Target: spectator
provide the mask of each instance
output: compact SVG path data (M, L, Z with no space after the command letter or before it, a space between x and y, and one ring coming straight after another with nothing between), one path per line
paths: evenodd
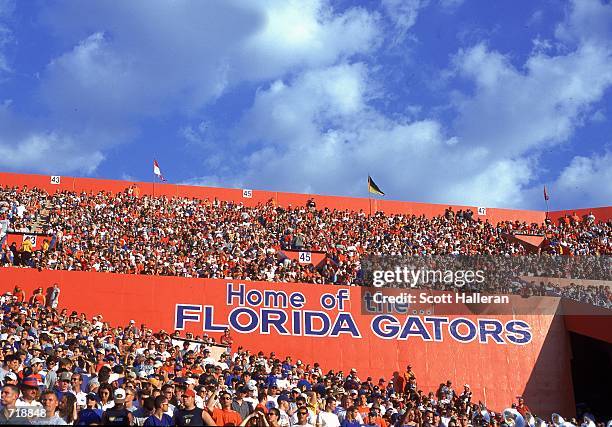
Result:
M165 413L167 409L169 403L166 397L162 396L157 396L154 401L155 410L153 414L147 418L143 425L146 427L151 427L158 426L162 427L175 425L171 417Z
M123 388L118 388L113 392L114 402L114 406L105 411L102 417L102 421L104 425L134 425L134 417L130 411L125 406L126 396L126 392Z
M215 394L211 395L207 405L208 410L216 425L231 426L237 426L241 424L242 420L239 413L231 409L232 397L230 393L224 392L218 396L220 400L217 400L217 395ZM214 406L220 404L220 408Z
M89 393L86 397L86 407L79 411L79 416L77 420L76 425L83 426L92 425L96 425L102 422L103 411L97 407L97 396L93 393Z
M21 391L21 397L17 401L17 406L24 407L42 407L41 403L37 401L39 392L39 383L37 379L32 376L28 376L22 380L20 385Z
M31 421L33 424L56 425L67 425L67 422L56 413L59 405L58 399L56 394L50 390L42 392L40 400L43 406L45 416Z

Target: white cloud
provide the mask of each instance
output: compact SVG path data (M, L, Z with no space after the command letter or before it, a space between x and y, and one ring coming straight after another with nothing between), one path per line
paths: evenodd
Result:
M256 32L250 35L247 41L240 47L235 58L230 59L230 63L240 78L251 79L273 78L282 75L288 70L293 70L297 67L313 68L331 65L341 58L345 58L357 53L368 52L380 43L379 34L378 15L359 8L352 8L339 15L333 13L326 0L283 0L281 1L259 1L265 24Z
M567 43L593 43L609 45L612 35L612 5L608 2L603 3L601 0L577 0L572 2L568 5L569 11L568 18L557 26L555 33L556 37L560 40Z
M12 71L12 68L6 54L6 50L9 45L14 42L12 31L9 26L8 23L11 19L14 12L15 4L14 0L0 0L0 80L3 79L4 75Z
M283 79L258 92L252 107L241 124L240 139L252 152L244 161L236 160L232 171L245 171L238 176L231 172L227 180L255 187L360 195L364 195L363 178L369 171L391 197L444 202L472 203L476 205L530 207L534 205L532 190L539 177L539 153L546 147L566 142L591 114L592 108L612 85L612 62L609 45L593 36L584 39L572 49L555 56L536 50L521 67L514 66L507 57L481 43L458 53L454 59L456 74L474 83L473 94L456 96L453 100L458 116L453 128L446 129L436 120L410 121L407 117L390 119L372 107L370 90L377 85L370 81L367 67L362 64L346 64L303 73L291 80ZM565 25L576 27L570 14Z
M28 170L35 164L37 170L51 174L58 173L71 173L78 172L89 174L93 172L104 158L103 154L99 151L86 152L74 141L68 137L63 137L53 133L46 134L32 134L20 141L13 141L9 144L0 144L0 164L4 169L15 170L23 169Z
M497 52L489 50L483 43L459 53L455 61L460 73L476 83L475 95L457 99L456 104L460 115L456 123L456 130L469 144L485 146L498 152L500 156L517 156L531 149L566 141L573 133L576 127L582 124L583 116L604 94L612 84L612 59L607 48L589 44L582 45L576 50L565 55L551 56L540 53L531 56L521 70L514 68L506 57Z
M333 64L338 58L370 50L377 40L376 16L362 9L354 8L335 15L324 0L262 0L257 2L221 1L193 2L136 1L118 4L64 1L59 7L55 5L47 11L49 25L69 27L65 30L74 38L94 27L98 31L79 38L74 48L50 64L45 83L48 103L53 106L71 107L76 103L82 105L94 101L97 110L109 114L148 115L196 109L213 100L231 86L244 81L276 78L298 67L315 67ZM74 14L82 15L82 19L72 20ZM68 99L57 96L67 91Z
M40 134L73 141L88 136L87 143L80 145L80 151L63 153L79 163L88 152L95 166L100 160L96 155L112 146L130 141L138 131L137 125L145 120L175 114L190 116L232 87L243 82L275 79L299 70L330 65L356 53L367 53L378 44L377 14L361 8L351 8L335 14L327 0L260 0L246 3L238 0L189 1L177 0L172 2L145 0L112 4L104 1L83 2L75 0L61 0L51 6L45 4L39 19L68 49L52 60L41 75L40 99L49 112L44 122L31 124ZM42 169L57 159L53 156L45 161L26 150L21 153L31 169ZM202 140L202 135L185 128L183 135ZM0 40L0 73L4 65Z
M606 121L608 119L607 118L603 110L601 109L598 110L593 113L593 114L590 118L590 119L592 122L601 123Z
M410 29L415 25L420 9L426 6L428 2L427 0L382 0L382 4L386 12L393 22L395 29L395 34L393 39L393 43L400 43L405 39Z
M489 155L485 158L489 164L512 159L511 168L501 168L490 177L493 184L509 178L504 205L539 207L533 196L537 193L534 185L538 178L538 156L545 148L566 143L574 136L576 129L589 121L602 120L603 113L592 111L597 103L602 100L612 85L612 42L609 37L612 24L612 5L605 5L596 0L573 3L564 22L557 27L557 41L536 39L532 54L521 67L513 66L509 58L481 43L459 52L454 59L455 69L459 75L474 83L473 93L469 95L455 95L454 104L459 113L452 129L461 139L460 146L483 150ZM579 200L595 201L595 198L579 197L580 193L599 194L601 199L603 181L573 180L578 185L590 185L589 189L581 188L571 193ZM584 158L576 158L564 173L569 176L584 169ZM566 45L554 56L548 53L560 40ZM600 158L594 157L589 160L598 171L602 171ZM580 176L597 176L602 174L593 172ZM564 200L565 206L572 205L569 197ZM478 191L478 186L475 181L471 191ZM516 196L519 191L522 195L523 203ZM518 180L517 171L525 176ZM567 176L562 182L568 182Z
M602 201L607 201L607 206L612 198L612 187L610 184L612 181L612 151L606 151L602 154L594 154L590 157L578 156L574 157L570 164L562 171L552 188L551 198L558 205L581 207L595 206L602 205Z
M454 10L463 4L465 0L439 0L440 4L441 4L442 8L448 11L452 11Z
M530 173L523 161L504 160L487 163L491 156L484 150L460 147L459 138L446 136L440 123L432 120L412 121L388 118L370 106L371 96L368 70L363 63L340 65L306 72L289 81L276 81L267 88L258 91L255 101L238 130L240 145L227 147L225 163L232 164L224 178L227 186L365 196L365 178L369 172L390 197L416 200L481 204L499 204L510 201L522 204L521 194L516 190L530 180ZM219 177L207 177L190 182L209 184ZM231 158L246 149L251 153L245 158ZM496 179L502 173L503 179Z
M112 135L120 135L110 128L100 134L97 129L93 131L85 127L76 133L68 132L59 126L54 130L48 130L54 128L47 123L23 117L15 113L13 103L9 100L0 104L0 165L2 169L15 171L22 170L30 172L35 171L53 174L58 173L80 173L91 174L104 159L104 154L99 150L86 146L91 142L94 147L99 144L98 138L106 139Z

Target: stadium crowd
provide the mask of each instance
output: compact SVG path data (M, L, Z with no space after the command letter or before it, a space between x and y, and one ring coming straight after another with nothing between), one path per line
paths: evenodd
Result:
M4 248L1 261L3 265L16 265L50 269L107 271L128 274L148 274L308 283L360 284L360 260L364 255L383 256L466 255L527 255L526 248L506 236L516 233L547 236L544 252L552 254L586 255L610 255L612 251L612 223L595 221L593 214L584 219L569 217L559 223L530 224L517 222L503 222L495 225L480 219L474 220L471 211L455 213L450 207L444 215L432 218L410 215L386 215L380 212L370 216L363 212L317 209L315 205L282 208L270 203L251 208L231 202L178 198L140 196L134 186L119 194L60 192L50 195L43 190L22 188L5 188L0 193L0 237L8 231L29 231L34 218L40 217L43 207L51 210L44 232L52 236L44 241L40 250L15 245ZM278 256L281 250L320 251L328 254L322 266L303 264Z
M227 331L219 340L224 346L218 358L211 357L211 343L198 336L192 341L177 341L178 333L155 332L132 321L126 326L109 325L101 315L89 319L85 314L52 308L58 300L42 303L34 297L28 303L22 290L5 294L0 298L0 357L2 364L0 371L1 393L0 422L13 424L181 426L191 425L306 426L432 426L453 426L546 425L533 414L522 398L505 411L487 409L472 392L468 384L457 387L449 380L441 383L437 390L422 390L411 366L386 378L374 379L352 369L345 371L326 370L317 363L310 365L294 359L261 352L254 354L235 345L231 336ZM588 412L571 424L592 427L605 425ZM569 425L556 415L554 425Z

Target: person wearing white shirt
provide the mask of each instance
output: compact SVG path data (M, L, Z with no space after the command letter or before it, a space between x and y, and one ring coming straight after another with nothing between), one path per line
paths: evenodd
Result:
M331 397L326 398L325 410L320 412L317 417L317 423L323 427L340 427L340 422L337 415L333 414L337 404L335 398Z
M16 400L16 406L21 407L42 407L42 404L36 400L38 392L38 380L34 377L30 376L23 379L21 385L21 397Z
M83 380L81 374L77 373L73 373L71 379L71 386L74 394L75 394L77 401L77 407L81 409L86 408L86 399L87 393L82 392L82 384Z

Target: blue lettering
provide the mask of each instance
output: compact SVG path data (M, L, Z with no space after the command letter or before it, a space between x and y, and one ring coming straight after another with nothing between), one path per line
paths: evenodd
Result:
M392 339L396 337L399 332L400 328L400 323L394 316L386 314L378 315L374 317L371 323L371 328L375 335L383 339Z
M299 292L295 292L290 295L290 303L292 307L298 309L302 308L305 304L305 296Z
M262 334L270 334L270 326L272 326L282 335L289 335L289 331L286 329L285 324L288 318L287 313L281 310L275 309L261 309L261 323L260 330Z
M471 341L475 339L477 331L475 324L468 319L464 318L458 318L451 321L449 326L449 330L452 337L456 340L460 342L466 343ZM461 335L458 330L460 325L466 325L468 328L468 335Z
M322 312L310 311L304 311L304 336L326 336L330 328L331 321L329 317L326 313ZM314 319L318 319L321 321L322 325L320 329L315 329L313 323Z
M350 294L348 289L341 289L337 292L338 310L343 311L344 309L344 302L350 299Z
M443 341L442 328L442 324L447 323L448 323L448 319L444 317L425 317L425 322L429 322L433 324L433 333L434 341L441 342Z
M245 288L245 284L238 284L238 290L234 290L234 286L233 283L227 283L226 300L226 305L234 305L233 299L238 297L238 304L236 305L243 306L244 304Z
M399 337L399 339L405 340L409 336L413 335L420 336L425 341L432 341L431 337L425 326L420 318L415 316L409 316L406 321ZM416 327L416 330L413 328Z
M202 310L202 305L193 305L177 304L175 310L175 330L184 330L186 321L199 322L200 320L200 314Z
M204 325L203 330L210 332L223 332L227 327L227 325L216 325L213 323L214 317L214 306L204 306L204 315L203 313L204 321Z
M479 343L488 343L489 339L490 335L497 344L505 344L505 342L501 336L503 329L502 323L494 319L478 319L480 333L479 336Z
M329 293L326 293L322 295L320 299L320 303L323 308L327 310L330 310L334 308L336 304L335 296L334 295Z
M523 345L527 344L531 341L532 337L530 330L530 325L524 321L520 320L513 320L506 323L507 338L511 343L519 345Z
M253 290L248 291L246 295L246 299L249 305L256 306L260 305L263 301L263 297L261 293L257 290L253 289Z
M360 332L351 314L344 312L339 313L333 326L330 335L332 337L337 337L341 333L347 333L356 338L361 338ZM343 325L346 324L346 326Z
M256 312L252 309L247 307L240 307L234 309L230 312L229 319L228 319L231 327L238 332L243 333L248 333L252 332L257 329L258 325L258 316ZM242 315L246 315L249 319L249 323L242 325L239 321L239 317Z

